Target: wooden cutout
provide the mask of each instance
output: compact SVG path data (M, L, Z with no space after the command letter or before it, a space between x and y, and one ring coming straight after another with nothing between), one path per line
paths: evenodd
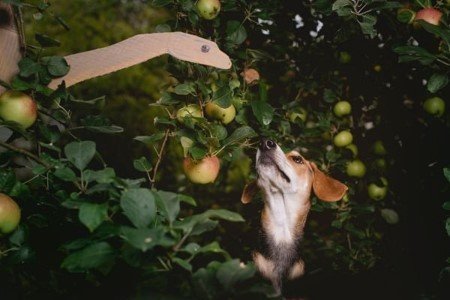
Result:
M55 90L64 80L67 87L86 80L111 73L146 61L164 54L170 54L178 59L223 69L229 69L231 65L231 60L225 53L220 50L216 43L193 35L180 32L169 32L166 33L139 34L120 42L107 47L101 48L66 56L65 58L70 66L70 72L63 77L54 79L50 82L49 87ZM10 82L11 78L19 72L17 65L21 57L19 41L19 36L14 24L11 6L0 3L0 8L10 13L12 22L7 26L0 27L0 79L6 82ZM5 90L0 86L0 94Z

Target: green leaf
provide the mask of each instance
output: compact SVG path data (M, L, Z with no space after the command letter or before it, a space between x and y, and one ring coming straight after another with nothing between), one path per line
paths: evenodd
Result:
M64 259L61 265L62 268L66 269L70 272L83 272L92 269L98 268L113 261L115 257L115 253L113 248L106 242L98 242L71 254Z
M446 226L445 224L446 230L448 235L450 236L450 217L446 219Z
M443 171L444 175L449 183L450 181L450 168L444 168Z
M344 7L352 5L350 4L352 3L348 0L338 0L334 1L334 2L332 6L332 10L335 11L336 11Z
M159 209L167 219L168 220L170 225L171 225L178 215L180 211L180 199L181 199L180 195L172 192L160 191L157 192L158 197L156 199L157 206Z
M77 177L73 170L67 167L62 167L64 168L59 168L55 170L54 175L60 179L64 181L72 182L76 180L77 178Z
M174 93L178 95L185 95L194 94L195 92L194 84L191 82L187 82L189 83L185 83L177 85L174 89Z
M232 91L228 85L221 86L218 90L213 93L212 101L213 101L218 105L223 108L227 108L230 107L232 98Z
M104 168L106 169L96 171L92 170L87 170L83 172L83 177L86 182L90 182L95 181L99 183L109 183L113 182L116 177L116 175L114 169L110 168Z
M190 272L192 272L192 265L187 261L177 257L173 257L175 258L172 258L172 262L173 262L186 270Z
M446 44L450 46L450 30L443 27L431 24L423 20L418 20L418 21L424 29L430 33L434 34L443 39Z
M125 227L121 227L120 233L120 237L126 241L135 248L145 252L149 250L158 245L167 247L173 245L174 241L164 236L164 233L161 228L154 229L144 228L137 228Z
M86 167L93 158L96 152L96 144L91 141L82 141L80 142L73 142L65 146L64 152L67 158L77 169L82 170L86 168Z
M412 10L408 9L400 9L397 14L397 20L403 23L407 23L409 24L413 22L415 18L416 13Z
M273 107L271 106L267 103L259 100L251 101L251 105L253 113L256 118L260 124L264 125L268 125L272 122L274 111Z
M92 232L101 224L106 220L108 212L108 205L106 204L84 203L82 203L79 210L79 221L83 224Z
M120 133L124 132L124 129L122 127L114 125L105 125L103 126L84 126L86 129L92 132L109 134L113 134Z
M224 209L212 209L204 212L205 213L202 214L208 218L216 218L226 220L232 222L244 222L244 220L240 214Z
M224 146L225 145L230 145L241 141L245 139L251 138L257 135L256 134L256 133L251 127L247 126L243 126L238 128L230 135L230 136L223 141Z
M133 163L134 168L139 171L144 172L148 172L152 170L152 166L150 162L148 161L146 157L143 156L143 157L134 160Z
M139 141L147 145L152 145L156 142L164 138L165 134L161 132L157 133L156 133L150 136L137 136L133 139Z
M399 60L400 63L405 62L418 61L422 64L424 65L428 65L434 62L436 58L433 54L430 53L426 50L420 47L416 46L401 46L393 48L394 52L398 53L400 55Z
M192 156L193 159L198 160L199 160L205 157L207 154L208 153L206 149L202 147L193 146L188 149L188 153Z
M21 59L18 64L20 71L20 76L25 77L29 77L30 75L38 73L41 69L41 67L38 63L27 57L26 57L22 59Z
M35 36L36 41L43 47L58 47L62 44L60 42L44 34L42 34L36 33Z
M251 264L246 265L242 263L237 259L233 259L235 260L228 261L222 264L219 268L217 272L216 277L226 290L228 290L233 287L236 283L244 281L254 276L256 271L255 267Z
M442 206L444 208L442 209L449 210L450 210L450 201L445 202Z
M47 66L47 69L50 74L55 77L60 77L65 75L69 72L70 68L66 60L62 57L56 56L51 56L53 57L49 57L45 58L45 62ZM44 62L44 57L43 60Z
M226 29L226 34L227 32L226 38L228 42L237 45L239 45L245 41L247 37L247 33L244 26L243 27L243 23L235 20L232 20L227 22Z
M135 227L139 228L146 227L154 220L156 213L156 209L154 195L150 190L141 188L127 190L122 193L120 204L125 214Z
M427 86L427 88L430 93L434 93L443 88L447 85L449 80L447 75L445 74L434 73L430 78L428 81Z

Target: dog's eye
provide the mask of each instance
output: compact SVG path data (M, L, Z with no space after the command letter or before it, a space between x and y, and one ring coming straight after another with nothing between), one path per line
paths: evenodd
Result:
M292 159L295 163L299 164L303 164L303 158L300 156L292 156Z

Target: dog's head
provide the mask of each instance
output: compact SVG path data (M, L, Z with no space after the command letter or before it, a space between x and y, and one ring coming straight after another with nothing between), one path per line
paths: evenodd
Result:
M285 194L298 194L300 199L308 199L312 189L318 198L324 201L338 201L343 197L347 190L347 186L336 180L326 175L318 169L315 163L308 161L296 151L284 153L276 143L270 140L263 139L257 152L256 161L256 168L259 179L245 187L241 200L244 203L249 203L259 187L264 194L280 193Z

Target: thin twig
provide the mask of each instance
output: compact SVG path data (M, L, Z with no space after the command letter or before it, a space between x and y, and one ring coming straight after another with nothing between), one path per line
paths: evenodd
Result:
M44 161L34 154L24 149L20 148L18 148L9 144L2 142L0 142L0 146L6 148L10 150L24 155L32 159L36 162L42 165L48 169L50 169L52 166L48 164Z
M154 168L153 169L153 174L150 179L151 187L153 189L155 185L155 181L158 169L162 159L162 154L164 150L170 133L170 129L166 129L163 141L159 151L157 153L157 157L158 157Z

